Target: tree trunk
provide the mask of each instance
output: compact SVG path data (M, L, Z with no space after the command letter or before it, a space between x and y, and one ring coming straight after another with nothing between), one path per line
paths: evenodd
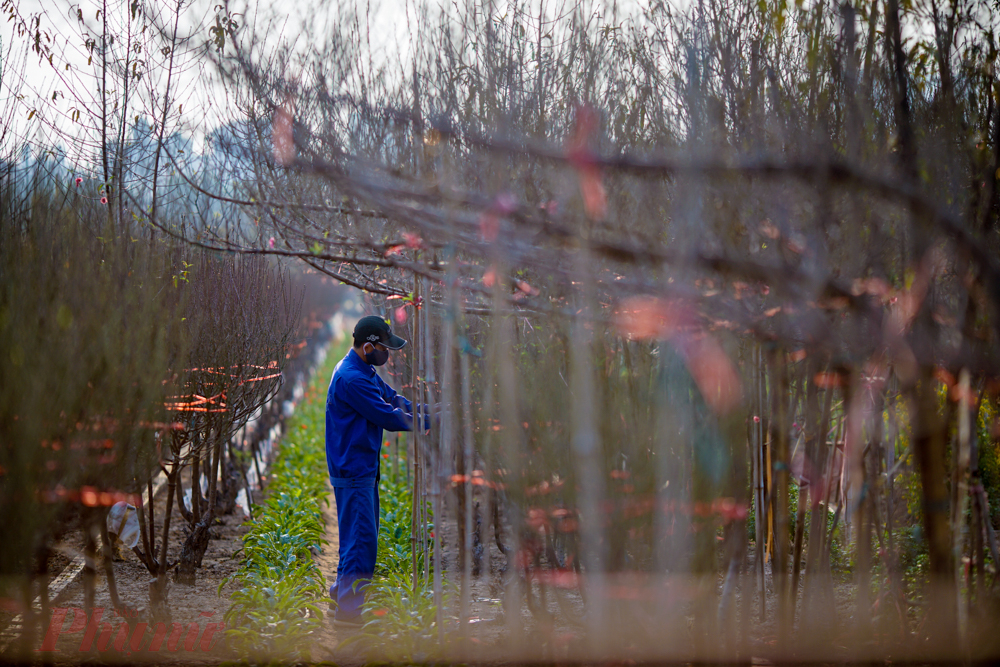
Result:
M116 611L122 611L123 607L118 591L114 570L114 558L113 549L107 529L106 512L101 512L96 514L98 519L97 528L100 534L102 545L103 564L110 598L113 606Z
M166 473L168 479L166 504L158 562L158 569L156 579L150 583L150 605L152 616L155 620L169 622L171 617L167 603L169 582L168 577L169 566L167 559L169 540L169 532L174 501L180 469L178 454L174 453L170 471ZM149 503L152 507L152 499Z
M924 526L930 561L930 587L928 599L928 619L926 625L930 650L940 655L952 655L957 638L955 584L947 480L947 454L948 423L951 411L946 405L947 419L941 415L941 403L937 392L933 366L922 366L917 388L917 408L914 421L913 446L923 489Z

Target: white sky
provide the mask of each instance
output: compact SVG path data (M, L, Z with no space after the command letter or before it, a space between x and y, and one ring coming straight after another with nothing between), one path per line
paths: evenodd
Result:
M354 5L363 23L367 18L373 59L394 62L405 62L412 49L411 26L417 15L415 0L348 0L318 3L310 0L233 0L232 10L241 14L240 22L271 45L282 39L293 40L298 48L309 49L308 35L325 35L328 27L342 15L342 8ZM57 62L61 76L72 75L64 69L67 62L78 74L75 93L84 96L96 94L96 82L87 79L95 69L88 66L76 13L78 7L95 32L97 27L96 14L101 5L100 0L22 0L17 8L24 18L37 13L45 15L41 26L64 37L56 46L64 55L62 62ZM20 90L23 100L15 103L5 89L0 94L0 107L15 104L15 134L29 137L37 146L52 143L51 135L40 131L39 121L29 122L26 116L35 108L44 109L57 89L62 96L56 100L56 107L68 115L75 106L73 95L49 65L30 54L26 66L25 83ZM216 88L207 85L211 72L205 69L188 71L172 84L173 89L180 92L177 102L183 105L183 119L197 146L204 135L225 120L220 113L226 103ZM189 30L200 20L205 23L198 37L203 42L209 38L207 27L213 23L214 8L224 0L187 0L181 31ZM13 35L14 22L3 20L0 24L0 41L4 53L11 43L24 43L25 38ZM574 0L545 0L546 7L573 6ZM499 0L495 10L498 16L507 12L506 0ZM636 8L641 0L622 0L618 5ZM153 63L161 57L154 53L142 55ZM168 12L170 0L155 5ZM126 8L131 0L112 0L109 6L121 1ZM586 0L588 4L605 0Z
M76 10L80 7L88 23L96 29L96 15L101 3L93 0L22 0L17 8L24 18L37 13L45 15L41 26L63 36L56 44L56 50L62 52L63 61L55 61L62 77L74 74L64 68L66 64L77 71L77 85L71 87L80 95L94 95L95 82L88 80L94 69L88 66ZM50 102L54 91L61 91L55 103L66 114L74 107L74 95L49 64L30 53L24 65L25 79L18 92L24 97L19 102L11 97L12 77L8 76L0 93L0 107L9 112L11 105L15 105L15 134L24 137L26 133L34 143L46 144L46 136L39 133L39 122L29 122L27 118L32 109L42 108L41 99ZM326 25L334 16L335 2L318 6L308 0L264 0L255 16L240 7L241 23L256 19L257 35L263 34L268 43L274 44L283 39L295 39L299 48L306 48L304 24L315 34L322 34ZM204 113L206 95L217 109L221 107L218 91L206 86L210 73L209 69L192 69L182 75L182 81L172 81L173 90L182 92L177 101L184 106L183 117L190 133L203 136L222 120L214 110L207 118ZM377 7L374 2L370 8L373 48L387 58L406 52L409 47L409 32L407 28L407 0L383 0ZM188 31L200 19L205 23L197 38L203 42L210 38L206 28L213 23L214 9L223 0L194 0L186 3L181 32ZM22 44L29 38L13 34L15 24L4 17L0 24L0 59L6 59L8 46ZM152 62L163 59L156 53L142 56ZM0 62L0 66L10 66L8 62ZM157 6L170 6L168 1Z
M325 35L329 26L343 15L342 7L355 7L362 21L367 20L374 60L405 62L412 49L410 25L417 15L416 5L422 0L258 0L230 0L242 23L256 35L264 35L265 45L272 45L283 39L294 39L298 48L309 49L308 35ZM224 111L226 104L217 87L206 85L212 72L204 69L187 71L173 86L180 94L177 101L183 105L186 133L194 138L197 148L202 137L225 120L218 111ZM102 0L21 0L17 7L24 17L43 11L46 17L43 27L54 28L55 32L72 38L65 44L68 63L82 73L89 71L81 46L75 8L80 7L91 25ZM27 116L31 109L39 106L38 98L50 99L59 82L50 66L30 56L26 70L26 85L21 91L25 98L20 104L11 99L7 90L0 91L0 112L8 111L15 104L16 134L22 136L28 131L32 140L39 144L51 143L46 136L38 134L38 123L28 123ZM184 0L187 30L200 19L205 25L198 37L203 41L209 38L206 28L212 22L215 7L225 0ZM550 17L584 2L589 13L600 7L605 14L611 0L523 0L531 7L542 1ZM4 58L9 43L22 43L25 38L12 35L14 23L0 16L0 58ZM617 0L619 16L634 15L651 0ZM482 4L482 0L427 0L432 3L445 3L453 12L459 3ZM72 92L56 101L65 114L72 106ZM507 10L507 0L497 0L495 15L504 15ZM94 83L85 81L80 94L93 94ZM159 0L154 6L165 11L174 0ZM694 0L674 0L669 4L682 7L690 5ZM126 7L131 0L111 0L110 4L120 3ZM144 54L151 62L160 58L159 54ZM9 145L0 145L0 152L9 149ZM0 113L1 123L9 113Z

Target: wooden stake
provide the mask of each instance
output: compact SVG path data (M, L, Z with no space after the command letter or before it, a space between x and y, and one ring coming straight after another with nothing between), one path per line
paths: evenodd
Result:
M463 518L464 523L463 566L460 611L460 621L464 632L468 623L471 603L471 576L473 564L472 550L473 546L472 532L473 528L473 486L471 482L471 475L474 468L473 453L473 421L468 354L461 354L460 359L461 387L463 411L463 466L461 472L465 481L463 486L464 508Z
M417 549L419 534L419 523L420 519L418 490L420 483L420 430L415 423L410 440L411 444L411 454L410 459L413 473L411 491L411 584L413 593L416 593L418 586L418 566ZM411 401L415 409L419 402L418 379L419 347L421 313L419 308L415 308L413 318L413 329L411 347ZM414 295L415 301L419 302L420 292L420 280L414 276Z

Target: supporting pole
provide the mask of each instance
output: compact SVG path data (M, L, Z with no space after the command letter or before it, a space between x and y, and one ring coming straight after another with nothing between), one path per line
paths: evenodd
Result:
M451 455L454 448L454 426L451 407L454 402L454 345L455 333L454 310L450 308L445 312L443 323L445 330L442 342L444 355L443 375L440 380L441 391L435 394L435 398L443 395L447 397L445 410L440 414L439 445L435 452L434 460L433 489L434 517L436 525L443 521L442 493L442 483L445 462L451 460ZM439 645L443 646L444 638L441 548L441 526L435 525L433 550L435 563L433 578L433 587L435 606L435 619ZM431 364L431 386L434 386L434 368ZM453 294L449 300L449 305L453 305L454 299ZM456 517L457 522L461 517Z
M757 585L759 596L759 622L764 623L766 616L766 584L765 577L767 503L764 441L763 434L764 421L763 416L766 391L764 379L764 369L761 349L759 345L754 348L753 376L755 381L756 419L752 428L754 455L755 500L755 534L757 552L756 563Z
M421 400L422 405L426 406L430 404L430 385L433 381L434 365L431 351L430 320L429 311L425 311L424 316L421 320L423 328L422 337ZM430 582L430 563L432 554L430 546L432 539L429 535L430 529L431 510L428 506L427 496L429 485L425 481L420 488L421 495L422 527L422 550L424 557L423 577L425 585ZM424 438L425 450L428 456L425 460L425 468L430 461L430 483L433 484L436 471L434 466L433 435ZM425 279L421 279L423 290L426 298L430 295ZM420 423L418 428L423 432L424 425Z
M473 486L471 482L471 475L474 468L473 431L473 422L468 354L460 354L461 387L463 411L463 467L461 471L464 481L463 489L465 502L464 523L464 558L462 574L460 613L460 620L464 633L469 621L471 601L471 575L473 564L472 550L473 546Z
M410 459L413 473L411 491L411 581L412 591L416 593L418 586L418 565L417 550L419 534L419 498L417 490L420 484L420 449L419 445L421 433L418 424L414 424L411 441L411 454ZM411 376L412 402L415 407L419 404L418 375L420 326L421 312L419 307L420 289L420 280L414 277L414 299L418 306L414 307L411 361Z
M774 406L773 419L771 427L774 449L772 456L772 484L773 540L772 571L778 603L779 643L784 649L790 636L792 619L789 612L788 541L788 529L789 437L788 405L785 398L788 392L787 367L784 349L773 352L772 361L774 368L774 385L771 394Z
M970 408L968 397L970 392L970 372L964 367L959 374L959 403L957 439L954 456L954 476L952 484L952 519L953 555L957 612L958 639L963 652L967 651L967 629L968 621L967 606L962 602L963 574L965 570L962 560L965 543L965 514L969 495L968 474L970 459L971 424L974 417Z

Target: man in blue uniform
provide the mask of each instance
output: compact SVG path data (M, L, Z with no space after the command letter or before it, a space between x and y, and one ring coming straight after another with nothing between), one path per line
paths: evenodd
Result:
M374 367L386 364L390 350L400 350L407 341L393 334L386 320L376 316L367 316L358 321L353 333L354 346L335 368L328 392L326 408L326 452L330 477L335 496L339 530L339 561L336 581L329 590L336 609L334 623L338 626L359 625L366 581L373 576L376 561L379 524L379 502L378 489L380 454L383 430L408 431L412 429L413 418L411 402L397 393L378 376Z

